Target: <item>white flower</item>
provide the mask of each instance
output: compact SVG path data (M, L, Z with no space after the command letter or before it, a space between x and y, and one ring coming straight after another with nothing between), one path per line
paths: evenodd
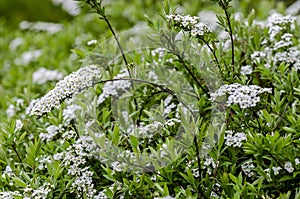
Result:
M14 39L10 42L9 47L9 48L11 51L15 51L18 47L24 43L24 40L22 38L18 37Z
M294 170L293 166L291 162L286 162L284 166L285 170L286 170L290 173L292 173Z
M22 195L17 191L12 192L14 191L3 191L1 192L0 193L0 198L3 199L12 199L20 197L22 198Z
M49 141L52 140L53 137L61 131L61 128L57 126L53 125L51 125L46 128L47 133L40 133L39 136L41 139L41 140L45 141Z
M272 167L272 169L274 173L274 175L278 175L280 170L283 168L279 167Z
M7 165L4 172L3 172L2 176L4 179L6 173L9 177L13 176L14 173L13 172L12 168L8 165Z
M63 111L63 116L65 124L69 124L72 120L76 119L76 111L81 110L82 110L82 107L76 104L71 104L67 106L66 107Z
M67 131L62 135L62 137L65 141L66 140L70 140L70 139L75 137L76 133L75 131L71 130Z
M249 65L244 65L246 66L242 66L241 69L241 74L244 75L248 75L252 73L252 71L253 71L251 66Z
M254 61L256 63L260 63L262 59L265 59L266 57L266 53L265 52L255 51L250 55L252 61Z
M192 173L195 178L198 178L200 175L199 168L194 168L196 169L192 169Z
M46 22L34 22L22 21L19 25L20 29L25 30L42 31L48 32L49 34L53 34L58 32L62 30L63 29L63 25L61 24Z
M12 104L11 103L7 109L6 108L6 113L8 117L13 117L16 113L16 109L14 105Z
M91 40L87 42L88 47L89 46L93 45L97 43L97 40Z
M186 31L190 32L190 34L194 37L202 37L206 34L211 32L207 26L207 25L201 22L200 23L199 17L195 16L176 14L166 15L167 21L169 21L173 20L174 22L175 27L179 27Z
M225 143L227 146L240 147L242 146L242 141L246 141L247 139L246 135L243 133L237 133L233 135L233 131L230 130L225 132L226 134L225 138L223 138L227 141Z
M53 159L56 160L62 160L64 156L64 155L63 151L62 153L57 153L53 155Z
M248 161L244 162L241 166L242 170L248 177L252 177L254 174L253 170L254 170L255 167L253 163L252 164L252 159L251 159Z
M295 165L296 165L300 164L300 162L299 158L295 158Z
M56 70L49 70L45 68L41 67L43 68L40 68L32 74L32 82L38 84L43 84L47 82L47 81L51 81L60 80L63 78L63 74Z
M105 83L103 87L103 92L99 96L97 101L98 105L104 102L105 100L106 99L111 96L118 96L119 94L119 92L125 91L131 86L131 82L127 80L117 80L115 81L110 81ZM121 78L128 77L128 73L127 71L119 74L115 77L116 79Z
M94 198L95 199L108 199L108 198L105 194L105 190L101 191L97 194L99 195L95 195Z
M68 98L72 97L74 94L78 94L83 90L92 86L93 86L95 79L100 76L100 71L96 65L92 65L82 68L77 71L72 73L61 80L56 84L55 88L48 93L37 102L32 109L30 115L41 116L49 112L54 108L58 108L60 106L61 102Z
M235 84L228 85L224 85L222 86L213 93L211 93L211 98L212 100L216 100L219 96L224 96L227 92L229 95L227 102L228 107L232 104L238 104L242 109L256 106L256 104L260 101L260 97L257 95L262 93L267 92L271 93L271 88L262 88L256 85L250 85L250 86L238 84L239 83L233 83Z
M18 66L19 65L27 66L30 62L35 61L42 55L42 50L33 50L31 51L27 51L22 54L21 57L16 59L15 62Z
M20 130L23 126L23 122L19 119L16 120L16 124L15 131L16 131Z
M70 15L75 16L79 15L81 11L80 6L79 6L77 1L71 0L52 0L53 4L56 5L61 5L63 10L64 10L70 14Z

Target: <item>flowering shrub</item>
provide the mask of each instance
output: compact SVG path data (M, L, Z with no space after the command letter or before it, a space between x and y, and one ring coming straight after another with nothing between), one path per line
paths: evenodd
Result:
M73 1L69 4L64 1L52 1L77 16L72 22L63 24L23 22L13 35L0 29L6 36L0 43L9 53L3 54L0 91L3 97L0 101L1 108L0 143L0 198L169 198L298 198L300 189L300 145L299 99L300 94L299 65L300 58L298 17L275 12L260 22L254 10L250 13L236 14L238 7L236 2L229 0L212 0L211 8L217 17L209 17L209 25L205 20L205 13L213 13L197 10L200 16L193 16L194 5L184 4L180 7L177 1L161 4L148 1L137 1L132 5L117 1L113 6L104 1L82 0L81 12L88 10L94 14L80 13ZM159 8L160 16L146 17L148 26L137 24L141 16L136 4L153 11ZM125 22L119 27L115 24L121 11ZM130 31L117 30L134 25ZM111 35L110 39L105 38L105 31ZM99 30L93 26L101 25ZM31 44L32 37L36 43Z

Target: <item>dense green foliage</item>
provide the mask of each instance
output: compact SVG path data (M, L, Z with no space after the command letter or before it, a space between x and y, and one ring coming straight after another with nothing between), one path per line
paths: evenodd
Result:
M300 182L300 110L300 82L299 78L300 56L298 17L285 16L285 8L290 2L252 0L248 1L213 0L207 1L157 1L153 0L110 1L83 0L78 2L81 7L81 14L72 17L49 2L23 1L14 5L10 2L0 1L0 36L0 172L0 198L156 198L299 198ZM16 27L21 20L53 22L57 24L47 24L45 30L39 30L32 24L26 28ZM51 17L32 11L40 7L47 12L56 12ZM48 27L56 27L55 32L46 31ZM12 15L12 10L17 11L18 15ZM272 15L275 11L282 14Z

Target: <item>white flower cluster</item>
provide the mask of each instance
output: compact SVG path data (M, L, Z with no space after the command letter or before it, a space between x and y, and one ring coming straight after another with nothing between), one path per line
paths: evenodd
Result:
M277 13L275 13L269 17L268 20L269 23L268 24L270 37L271 40L274 40L277 35L281 33L282 29L283 31L285 27L289 26L294 22L296 18L292 16L288 15L289 16L283 16Z
M44 156L39 157L41 158L36 158L35 161L38 162L39 162L38 170L39 168L39 170L43 170L43 169L47 168L47 164L51 164L52 162L50 158L50 156L42 155Z
M127 134L128 133L130 135L134 135L140 137L140 138L144 138L148 137L149 138L153 137L153 135L158 134L156 133L161 132L162 128L164 127L163 123L162 123L158 121L155 121L151 123L146 125L143 123L141 123L139 127L135 128L128 128Z
M252 59L255 63L259 63L266 58L266 53L265 52L255 51L251 54L250 58L251 56L251 61Z
M8 117L12 117L16 115L17 112L22 111L24 104L24 99L20 98L13 98L13 99L15 103L11 104L9 104L7 109L6 110L6 114Z
M239 83L233 83L235 84L228 85L224 85L222 86L213 93L211 93L211 97L213 101L217 99L217 97L225 95L227 92L229 95L227 102L228 107L232 104L237 104L242 108L254 107L260 101L260 97L257 95L266 92L271 93L271 88L262 88L256 85L250 85L250 86L238 84Z
M27 51L23 53L22 54L20 58L16 58L14 62L16 63L14 64L26 66L30 64L30 62L35 61L42 55L42 50L30 50L32 51Z
M186 31L190 32L191 35L197 38L200 38L207 34L211 32L207 26L207 25L201 22L200 21L199 17L195 16L186 15L176 14L166 15L167 21L173 21L175 26L175 27L179 27Z
M68 125L71 121L76 119L76 112L83 109L82 107L76 104L68 104L63 111L63 117L65 125Z
M115 96L115 97L119 95L119 92L126 91L126 89L130 88L131 84L131 82L127 80L117 80L115 81L110 81L105 83L103 87L103 92L99 96L97 101L98 105L99 105L105 101L105 99L106 99L111 96ZM124 72L117 75L116 75L115 79L129 77L128 72Z
M76 133L74 130L69 130L65 132L64 132L62 136L62 139L65 140L69 140L75 137Z
M246 141L247 139L246 134L242 133L235 133L234 135L233 131L229 130L225 132L226 134L226 135L224 139L226 140L225 145L230 146L237 147L241 147L242 145L242 141Z
M100 71L96 65L92 65L79 69L78 71L74 72L67 76L62 80L61 80L56 84L55 88L48 93L37 102L32 109L30 115L42 116L42 115L50 112L54 108L60 107L61 102L70 97L81 92L81 91L94 85L94 80L100 76Z
M92 181L93 172L88 170L90 169L87 167L81 170L81 175L76 176L75 180L72 184L71 186L73 189L72 191L71 189L71 194L75 189L78 194L77 194L80 198L81 193L85 193L87 198L91 198L92 199L95 194L96 194L96 190L94 189L94 185Z
M94 199L108 199L108 198L105 194L105 189L104 191L100 191L97 196L96 194L94 197Z
M43 67L41 67L32 74L32 82L38 84L43 84L47 82L47 81L51 81L60 80L63 78L63 74L56 70L49 70Z
M255 167L252 161L252 159L251 159L248 161L244 162L241 166L242 170L248 177L252 177L254 174L253 169L254 171Z
M2 191L4 192L0 192L0 199L14 199L19 197L22 198L22 194L21 194L17 191Z
M18 37L14 39L10 42L9 47L9 48L11 51L15 51L18 47L24 43L24 39L20 37Z
M212 159L212 157L207 156L206 158L205 156L205 161L203 165L203 169L207 169L207 172L210 176L212 173L212 169L215 169L217 165L216 166L216 162Z
M62 30L63 29L63 25L62 24L46 22L33 22L23 21L19 24L19 28L22 30L42 31L44 31L50 34L54 34Z
M37 189L33 189L29 187L28 187L24 189L24 193L22 193L26 196L22 199L29 199L33 198L40 199L44 199L48 198L48 194L52 191L53 185L50 184L50 183L46 183Z
M87 198L92 198L96 194L96 190L94 189L94 185L92 181L93 172L89 170L89 167L86 167L85 164L88 158L92 157L99 149L95 142L94 142L93 138L87 135L83 135L73 144L68 148L66 153L64 154L59 153L59 158L64 157L62 161L64 165L69 167L68 174L69 174L75 177L75 181L71 185L74 191L76 190L79 191L78 197L82 196L79 194L82 192L86 193ZM74 135L75 132L69 132L65 137L65 139L71 135Z
M295 69L300 70L300 52L295 45L296 45L293 40L294 36L292 33L293 29L293 23L296 18L291 16L283 16L279 14L275 13L268 18L268 22L265 28L268 28L269 38L265 39L262 44L268 44L260 51L256 51L251 55L251 59L257 64L264 64L267 68L281 64L281 62L291 64Z
M46 141L48 142L52 140L55 135L56 135L60 132L63 132L64 129L62 125L57 126L53 125L51 125L46 128L46 133L40 133L39 136L41 139L41 140Z
M291 47L293 43L292 40L293 35L289 33L285 33L285 34L281 36L281 40L280 40L277 42L275 44L273 48L275 50L276 50L287 47Z
M244 65L246 66L242 66L241 69L241 74L244 75L248 75L252 74L253 71L252 66L248 65Z

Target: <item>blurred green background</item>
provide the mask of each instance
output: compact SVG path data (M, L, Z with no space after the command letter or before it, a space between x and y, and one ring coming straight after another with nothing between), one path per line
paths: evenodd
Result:
M1 21L5 21L9 26L17 26L19 22L23 20L32 21L45 21L58 22L64 20L70 20L74 18L61 8L61 6L54 6L51 0L0 0L0 17ZM283 4L286 6L290 5L297 0L293 0L242 0L233 0L234 5L238 6L242 12L247 12L254 8L258 10L264 11L264 7L267 3L273 5L275 8L277 3ZM154 4L160 4L161 0L127 0L129 1L121 0L103 0L109 4L120 4L121 2L137 6L138 7L143 6L141 7L147 8L152 7L153 9ZM177 4L181 6L191 3L196 5L192 7L196 9L203 8L204 4L208 4L212 1L208 0L189 1L183 0L171 0L172 4ZM194 14L195 11L191 9L190 14Z
M13 26L17 26L19 22L24 20L31 21L43 21L58 22L64 20L69 20L73 17L70 15L59 6L54 6L51 0L0 0L0 17L1 21L5 21L7 25Z

